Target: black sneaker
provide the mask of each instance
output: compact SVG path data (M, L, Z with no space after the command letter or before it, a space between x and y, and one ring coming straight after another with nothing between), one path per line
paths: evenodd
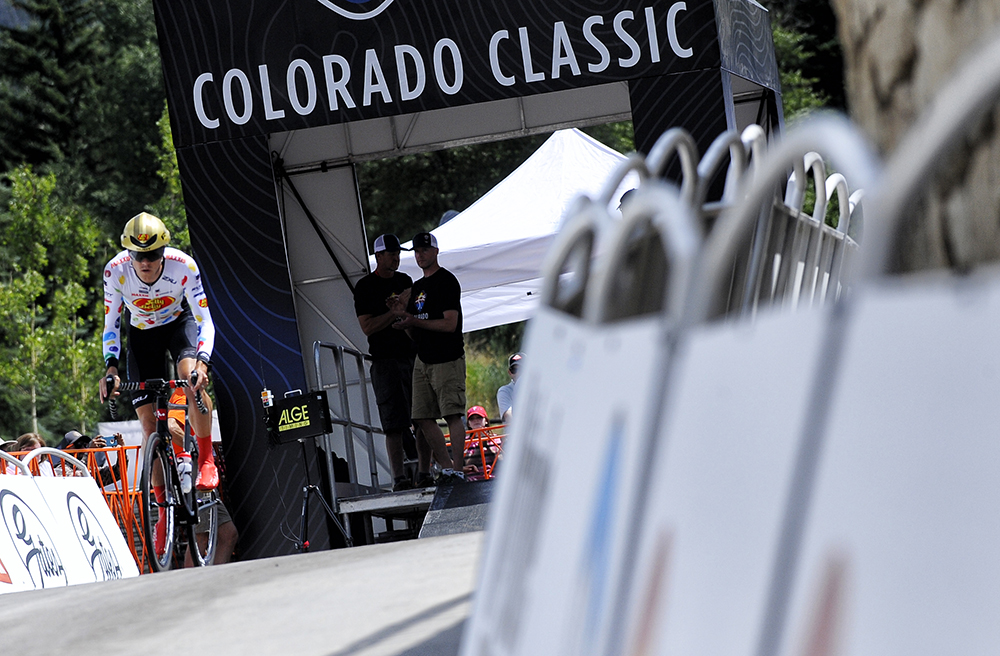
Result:
M395 480L392 490L394 492L399 492L414 489L414 486L410 479L406 477L402 477Z
M414 487L419 488L424 488L435 487L436 483L433 477L428 473L419 473Z

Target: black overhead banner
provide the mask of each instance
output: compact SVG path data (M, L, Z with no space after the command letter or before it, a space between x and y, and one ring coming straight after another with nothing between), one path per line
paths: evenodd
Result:
M473 2L398 0L293 0L282 2L176 0L158 3L159 34L177 147L195 144L522 96L624 80L647 78L720 66L720 57L714 7L711 0L579 0L563 2L512 0Z

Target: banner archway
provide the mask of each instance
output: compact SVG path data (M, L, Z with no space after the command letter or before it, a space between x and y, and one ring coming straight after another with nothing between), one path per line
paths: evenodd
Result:
M277 393L311 387L313 341L320 340L367 348L354 317L349 284L367 273L367 248L353 164L360 161L632 118L638 148L644 151L670 126L686 127L704 150L717 133L756 122L776 131L781 123L781 97L767 12L752 0L582 0L547 2L429 3L410 0L154 0L171 119L194 250L204 273L218 327L215 374L233 508L245 557L271 556L293 551L286 534L297 525L301 486L305 473L297 447L269 447L263 425L259 391L265 384ZM330 536L311 536L314 546L329 544Z

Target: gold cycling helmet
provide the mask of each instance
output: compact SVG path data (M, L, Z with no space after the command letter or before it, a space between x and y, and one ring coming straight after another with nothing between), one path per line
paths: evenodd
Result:
M170 234L161 219L143 211L135 216L126 223L121 238L121 243L124 248L134 252L147 252L161 249L168 245L170 240Z

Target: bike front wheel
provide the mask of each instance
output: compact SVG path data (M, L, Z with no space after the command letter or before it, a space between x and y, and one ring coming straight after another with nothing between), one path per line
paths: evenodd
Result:
M144 547L144 556L153 572L169 570L173 564L173 554L176 527L174 514L174 509L180 498L180 491L176 486L176 476L173 472L173 465L166 451L170 446L169 440L165 441L158 433L152 433L146 441L140 485L142 508ZM156 469L163 473L164 497L163 502L158 502L153 491L152 476Z

